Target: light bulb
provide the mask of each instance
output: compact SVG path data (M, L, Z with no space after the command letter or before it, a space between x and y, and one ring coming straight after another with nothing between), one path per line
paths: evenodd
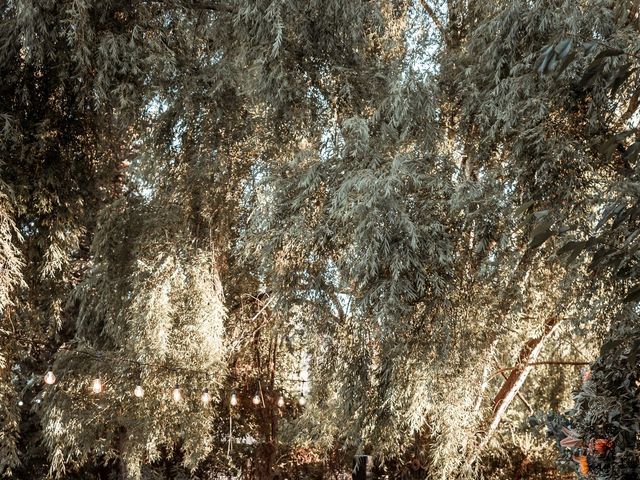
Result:
M103 387L100 378L95 378L92 383L92 390L94 394L98 394L102 392Z
M237 396L235 392L236 391L232 392L230 399L230 405L235 407L238 403L238 401Z
M19 402L18 400L18 406L21 407L25 404L24 403L21 399Z
M175 402L180 402L182 399L182 394L180 388L178 384L177 383L172 393L172 397Z
M260 392L256 392L252 399L252 403L255 405L259 405L261 403L261 399L259 393Z
M201 398L203 404L207 405L211 400L211 396L207 388L206 387L203 391Z
M44 382L49 385L53 385L54 384L56 380L56 376L54 374L50 369L49 371L47 371L44 377Z
M306 404L306 397L305 399L304 394L300 394L302 395L300 396L298 402L300 406L305 406Z
M41 402L41 399L39 398L38 398L34 401L38 404L42 403Z
M283 396L279 396L278 400L277 401L277 405L280 409L281 408L285 406L285 401Z
M144 395L144 389L139 385L137 385L134 390L134 395L138 398L142 398Z

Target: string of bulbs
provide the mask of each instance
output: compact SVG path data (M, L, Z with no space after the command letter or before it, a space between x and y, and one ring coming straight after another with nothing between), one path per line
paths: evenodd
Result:
M117 361L133 364L139 367L145 366L172 370L178 372L187 372L209 376L209 372L199 369L181 367L173 366L169 368L162 364L146 362L124 358L118 355ZM72 350L73 353L101 361L105 359L103 352L92 352L80 350ZM306 399L302 385L308 380L300 378L301 379L281 379L281 381L301 382L301 391L297 401L300 406L306 406ZM98 395L102 393L104 388L102 381L99 376L92 380L91 387L92 394ZM183 393L180 385L176 383L171 393L171 397L175 403L183 401ZM52 385L57 382L57 378L50 366L43 378L45 384ZM203 388L200 398L201 402L206 406L213 400L208 388ZM250 401L256 406L263 402L261 392L260 381L258 381L259 388L252 397ZM145 394L144 388L138 382L133 389L133 395L137 398L143 398ZM237 407L239 400L236 391L234 390L230 393L229 401L230 407ZM283 408L287 404L283 395L279 395L276 404L279 408ZM24 406L23 400L18 400L18 406ZM211 379L213 383L222 386L221 383ZM60 348L60 350L68 350L70 346ZM32 343L39 343L32 339L27 339ZM38 397L35 401L40 404L41 400ZM9 332L0 331L0 334L8 334ZM17 338L23 338L19 333Z
M91 387L92 394L98 395L102 393L104 388L101 378L97 377L92 380ZM181 402L184 398L182 390L179 384L176 383L171 393L172 400L177 403ZM57 382L57 378L52 369L48 369L43 378L44 383L48 385L53 385ZM207 405L212 401L212 397L207 388L203 388L200 399L203 404ZM138 398L143 398L145 394L144 388L138 383L133 390L133 395ZM238 395L234 389L229 398L229 403L231 407L236 407L239 402ZM251 399L253 405L258 406L262 401L262 397L258 389ZM287 404L283 395L279 395L276 404L279 408L283 408ZM306 406L306 399L302 390L297 403L301 406ZM23 403L21 399L18 403L21 407Z

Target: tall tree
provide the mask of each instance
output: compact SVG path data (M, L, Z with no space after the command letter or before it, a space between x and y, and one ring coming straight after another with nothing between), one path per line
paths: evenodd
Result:
M272 0L95 2L91 0L35 2L13 0L2 6L2 115L0 205L2 351L0 469L8 474L19 465L18 432L41 428L52 474L113 471L122 478L154 475L162 469L232 471L232 464L254 457L242 474L267 479L303 449L328 458L340 451L371 453L400 469L409 463L431 479L498 475L490 465L504 450L499 437L536 409L568 407L576 365L592 360L607 335L593 378L603 377L602 391L585 384L574 413L582 436L594 435L608 408L605 399L617 382L637 379L635 347L621 338L633 330L635 314L621 299L635 302L637 215L637 2L459 1ZM634 458L635 436L623 433L615 448ZM39 378L50 362L59 382L44 387ZM306 409L292 405L291 398L312 388ZM637 408L631 399L620 414L637 419ZM213 397L209 408L198 402L202 387ZM25 440L23 458L38 454L32 441ZM621 463L596 462L614 476ZM103 391L92 395L89 383L98 377ZM229 395L235 389L241 404L230 410ZM177 384L184 399L175 403L170 396ZM19 413L17 397L34 401ZM136 383L145 389L142 398L132 395ZM300 370L309 370L310 382L300 382ZM281 393L288 399L284 409L276 405ZM522 475L522 465L504 475ZM607 368L620 373L611 381Z
M98 210L122 192L121 170L126 159L120 145L115 140L124 130L121 123L114 122L113 91L134 90L131 72L139 67L140 58L129 54L116 65L110 59L122 53L125 43L118 31L126 22L115 2L101 5L101 12L90 15L89 6L80 2L10 2L2 4L0 68L3 80L1 88L3 129L0 144L3 159L0 168L2 191L2 297L0 301L2 328L0 340L3 368L2 394L3 422L1 471L9 472L19 464L16 444L19 415L18 400L31 401L30 375L43 370L57 345L68 336L66 327L74 321L64 306L70 291L86 271L89 246ZM24 441L23 456L27 460L34 445ZM100 36L100 30L110 32L105 38ZM109 128L114 136L103 134Z

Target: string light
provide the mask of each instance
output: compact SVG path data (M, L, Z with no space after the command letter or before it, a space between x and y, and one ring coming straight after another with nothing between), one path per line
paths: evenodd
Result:
M138 398L142 398L144 395L144 390L142 386L138 385L134 388L134 395Z
M182 394L180 388L178 384L176 384L174 389L172 393L172 397L173 399L176 403L181 401L182 399Z
M183 395L180 386L176 383L172 393L172 398L174 402L178 403L183 400ZM92 381L92 392L99 395L103 390L103 384L99 376ZM210 405L212 397L208 388L204 388L200 398L204 406ZM54 384L57 380L52 370L48 370L44 377L44 382L49 385ZM138 398L143 398L145 393L144 387L137 383L133 391L133 395ZM251 400L256 407L262 403L262 397L259 389L257 389ZM231 407L237 407L239 400L236 391L233 390L230 397L230 403ZM287 404L284 396L280 394L277 399L276 404L278 408L284 408ZM307 400L302 390L298 399L298 404L302 407L306 406ZM20 400L16 404L20 407L24 406L24 401ZM33 402L40 404L42 399L36 398Z
M92 390L94 394L100 394L102 391L103 387L100 378L95 378L92 383Z
M54 373L50 370L48 370L45 375L44 378L44 382L49 385L53 385L55 383L56 379L56 377Z
M18 404L19 407L21 407L25 404L24 403L22 400L19 400L17 404Z
M101 377L97 377L92 380L91 387L92 392L97 395L103 393L104 387ZM58 380L50 366L43 377L44 383L48 385L54 385ZM183 394L178 383L172 391L172 400L177 403L183 401ZM211 403L213 399L208 388L204 388L200 397L202 402L205 406ZM254 406L258 406L263 403L262 395L259 386L251 400ZM133 395L137 398L143 398L145 394L144 388L137 382L133 390ZM230 397L229 402L231 407L236 407L239 403L239 399L235 390L233 390ZM278 408L284 408L287 404L284 396L281 393L277 398L276 404ZM306 382L308 378L308 372L304 371L298 374L298 380L302 383ZM302 391L298 400L299 406L306 406L307 400ZM90 356L100 360L101 354L92 355L86 352L78 351L74 353ZM21 408L24 404L23 400L18 400L17 405ZM42 403L41 398L36 398L33 402L38 404ZM292 382L297 380L291 379L284 379ZM140 363L135 361L129 361L129 363ZM196 370L183 369L182 370L194 371ZM156 364L147 364L151 366Z
M211 401L211 396L207 388L206 387L203 391L201 398L202 403L206 405Z

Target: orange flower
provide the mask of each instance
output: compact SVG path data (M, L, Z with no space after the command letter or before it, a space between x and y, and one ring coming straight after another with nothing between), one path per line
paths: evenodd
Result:
M589 445L590 452L600 455L604 455L613 448L615 442L611 439L592 439Z
M579 465L579 471L582 476L586 476L589 472L589 467L587 457L584 455L581 455L577 456L573 456L573 460L577 462Z

